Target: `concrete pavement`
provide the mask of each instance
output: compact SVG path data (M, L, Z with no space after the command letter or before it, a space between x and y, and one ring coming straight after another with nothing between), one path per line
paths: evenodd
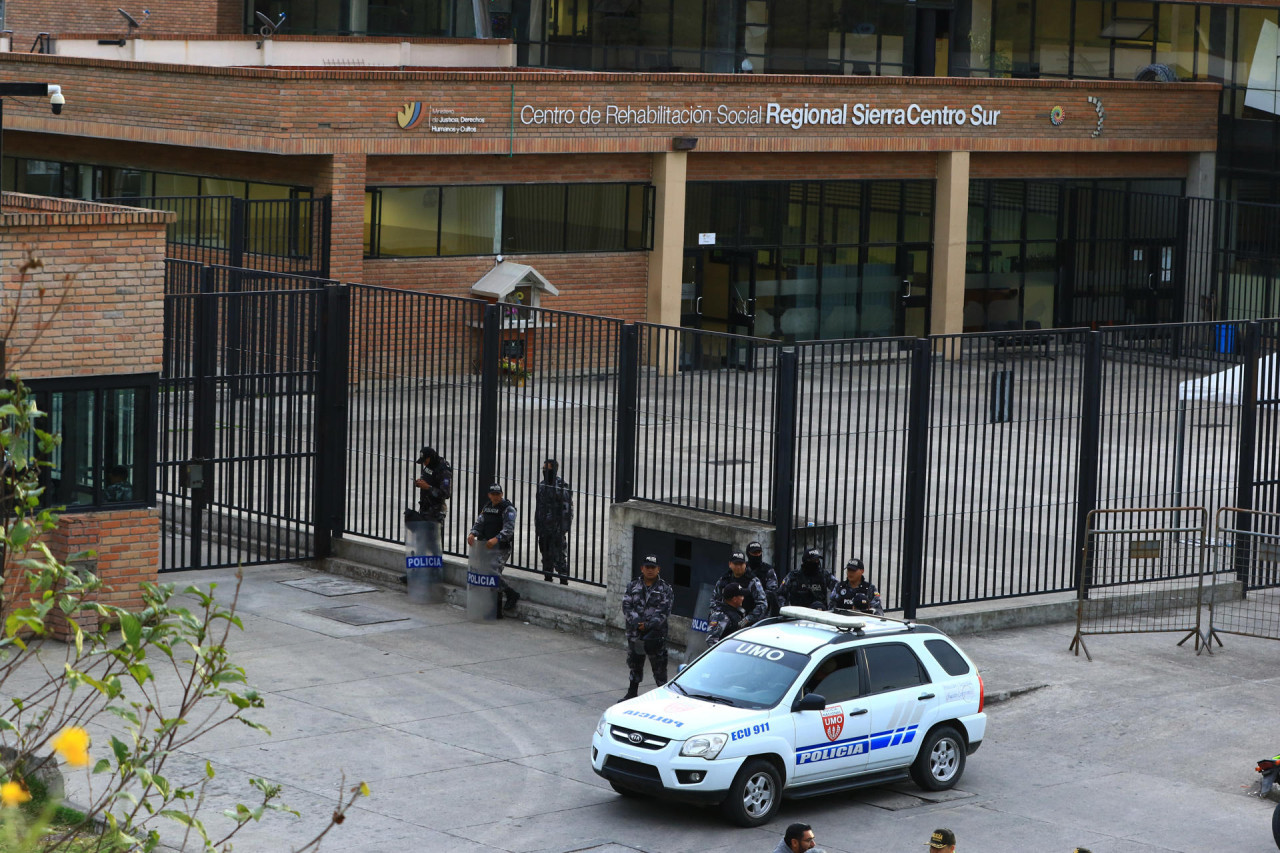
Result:
M237 836L236 850L273 853L298 847L325 823L341 779L368 782L373 796L360 801L321 849L351 851L522 851L768 853L791 821L811 822L828 853L919 851L937 825L954 829L962 851L1068 851L1079 844L1099 853L1264 853L1275 850L1269 831L1273 804L1245 794L1256 759L1280 752L1274 697L1280 694L1280 643L1229 636L1213 656L1199 655L1171 634L1089 637L1093 663L1066 650L1075 626L1067 623L967 635L960 642L981 668L991 702L987 741L971 760L958 790L932 796L907 784L784 804L774 824L754 831L730 827L712 810L618 797L589 767L589 738L601 711L621 696L627 682L621 649L514 619L477 625L452 605L414 605L400 592L379 589L348 594L328 583L319 592L291 585L329 578L297 564L247 568L239 605L246 631L230 640L239 661L266 697L267 709L256 716L273 730L270 737L244 727L218 729L179 762L197 774L208 760L219 773L209 811L215 813L249 791L243 780L258 775L285 785L286 801L304 816L269 815ZM234 585L233 570L165 577L184 583Z

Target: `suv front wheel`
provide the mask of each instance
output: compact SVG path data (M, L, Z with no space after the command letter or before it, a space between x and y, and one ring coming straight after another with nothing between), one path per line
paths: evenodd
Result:
M909 772L913 781L924 790L938 791L949 789L954 786L963 773L966 756L966 746L962 736L952 726L941 726L929 732Z
M746 762L739 771L729 791L729 796L720 804L725 816L735 824L745 827L756 827L767 823L777 811L781 801L781 780L778 771L770 762L760 759L754 759Z

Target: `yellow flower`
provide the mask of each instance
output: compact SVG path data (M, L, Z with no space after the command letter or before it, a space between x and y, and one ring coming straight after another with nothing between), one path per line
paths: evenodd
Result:
M55 751L62 756L70 764L76 766L85 766L89 764L90 760L88 753L89 741L89 735L84 729L72 726L65 729L55 738L52 745Z
M31 795L18 781L8 781L0 785L0 805L6 808L20 805L33 799Z

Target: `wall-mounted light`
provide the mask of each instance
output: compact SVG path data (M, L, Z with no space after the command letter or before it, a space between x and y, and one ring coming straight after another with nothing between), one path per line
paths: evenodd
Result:
M672 149L676 151L690 151L695 149L699 139L695 137L674 137L672 140Z

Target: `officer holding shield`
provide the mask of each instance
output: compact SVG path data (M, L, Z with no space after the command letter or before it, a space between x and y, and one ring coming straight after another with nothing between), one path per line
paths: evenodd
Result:
M505 498L501 484L495 482L487 490L488 500L482 507L471 529L467 542L469 546L476 546L477 541L490 551L490 563L498 577L498 582L504 601L498 613L500 619L503 610L513 611L521 597L518 592L509 586L501 576L502 570L509 558L512 551L517 513L514 504Z

